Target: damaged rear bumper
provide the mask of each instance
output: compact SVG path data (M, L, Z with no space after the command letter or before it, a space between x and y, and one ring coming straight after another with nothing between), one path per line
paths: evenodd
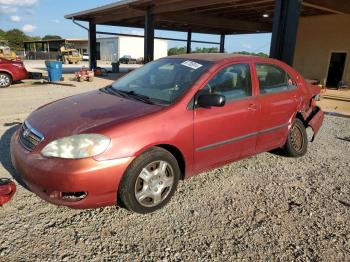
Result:
M315 106L315 107L307 122L308 128L311 128L313 133L311 138L310 141L313 142L322 125L324 118L324 113L319 107Z

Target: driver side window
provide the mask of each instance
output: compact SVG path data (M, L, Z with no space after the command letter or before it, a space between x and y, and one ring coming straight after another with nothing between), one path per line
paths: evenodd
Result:
M239 99L252 96L252 86L251 81L250 68L249 64L235 64L224 68L219 71L207 84L204 89L208 90L211 93L217 94L224 95L227 101Z

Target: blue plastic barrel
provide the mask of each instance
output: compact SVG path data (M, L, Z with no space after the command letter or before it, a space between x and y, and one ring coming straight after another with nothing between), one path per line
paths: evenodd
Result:
M52 82L61 81L62 75L62 62L60 61L45 61L46 67L47 68L49 81Z

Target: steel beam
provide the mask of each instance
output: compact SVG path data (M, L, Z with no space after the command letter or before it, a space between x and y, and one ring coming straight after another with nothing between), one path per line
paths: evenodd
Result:
M275 7L273 23L272 41L271 42L270 57L281 60L290 65L293 65L294 55L295 50L298 27L299 21L300 11L302 0L276 0Z
M97 34L102 34L118 36L124 36L140 38L144 38L144 36L142 35L129 34L119 33L106 32L102 31L97 31ZM165 40L172 41L187 42L187 39L174 38L162 37L154 37L154 39ZM192 43L210 44L218 45L220 44L219 42L205 41L191 40Z
M187 54L191 53L191 49L192 37L192 31L190 30L188 30L187 35Z
M220 53L225 53L225 34L221 34L220 39Z
M147 63L154 60L154 17L152 8L148 8L145 14L145 18L144 37L144 59L145 63Z
M96 31L96 24L91 22L89 22L89 62L89 66L90 70L96 69L97 65L97 50Z

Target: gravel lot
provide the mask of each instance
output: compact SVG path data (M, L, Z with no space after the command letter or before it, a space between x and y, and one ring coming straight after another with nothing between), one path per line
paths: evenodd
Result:
M308 154L299 160L283 158L270 153L264 153L200 175L180 183L178 190L170 204L158 212L148 215L133 214L125 210L114 207L92 210L77 211L48 204L20 186L13 200L0 209L0 261L206 261L260 260L339 261L350 261L350 118L327 116L316 142L310 145ZM16 176L11 166L9 156L9 140L15 129L17 123L22 122L31 111L43 104L66 96L100 87L112 81L95 79L94 84L69 82L75 86L42 85L27 83L0 90L0 177Z

